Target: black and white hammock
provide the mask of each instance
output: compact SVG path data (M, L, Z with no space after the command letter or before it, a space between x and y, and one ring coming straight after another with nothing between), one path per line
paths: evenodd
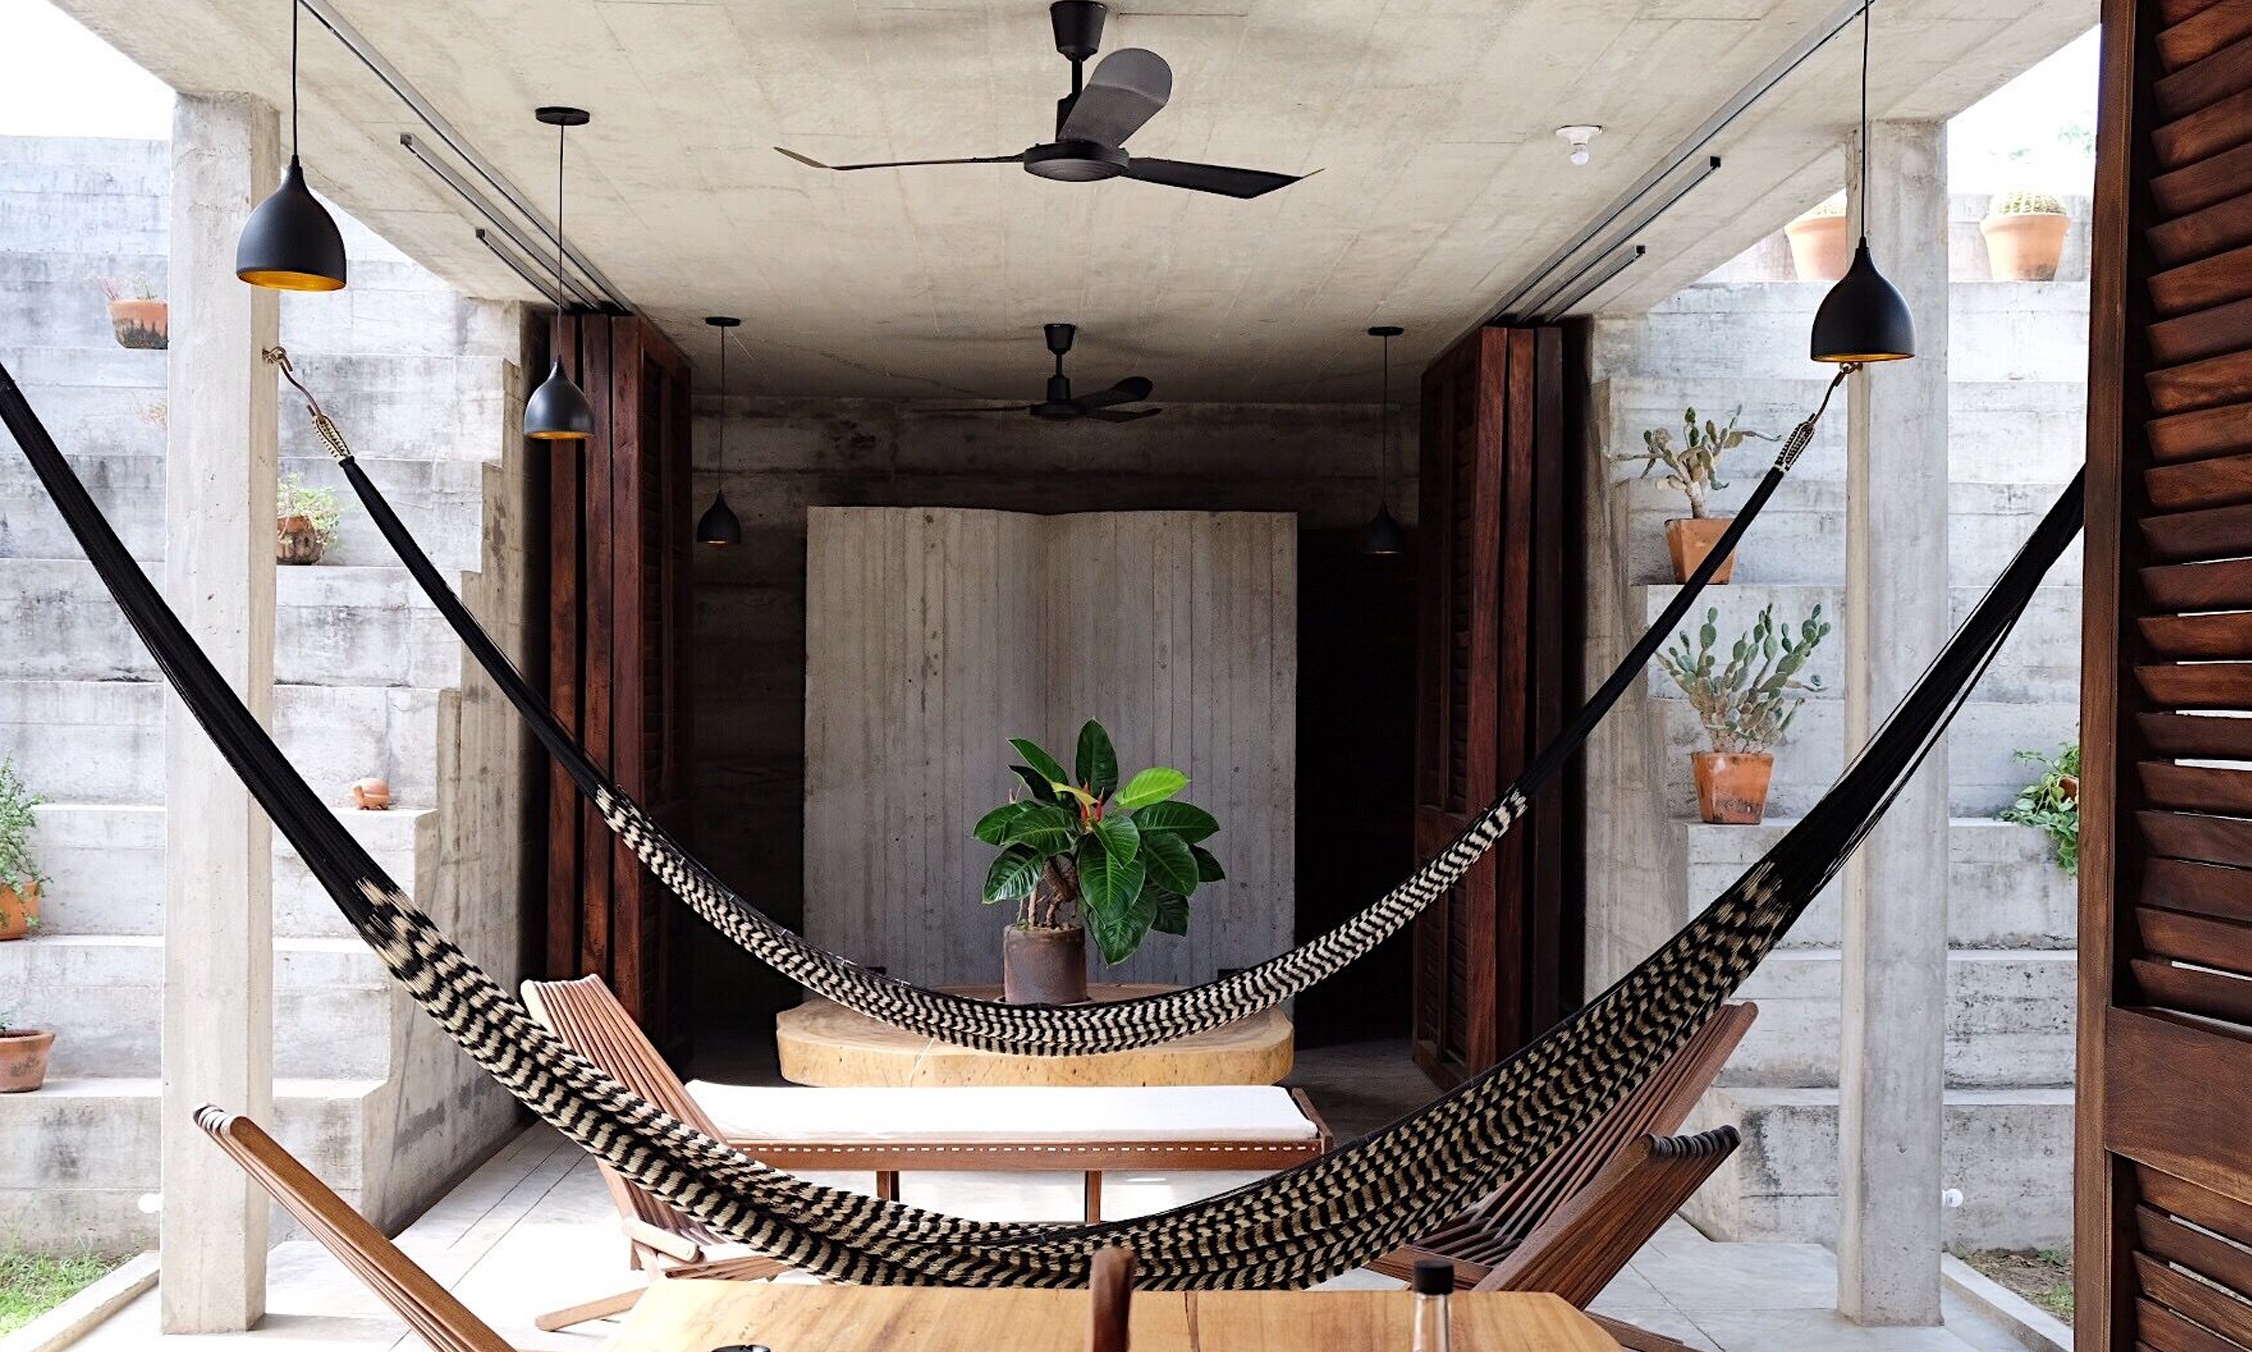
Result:
M379 959L459 1045L512 1094L578 1145L717 1232L826 1278L863 1283L1083 1286L1094 1250L1123 1243L1136 1250L1139 1285L1156 1290L1302 1286L1345 1271L1417 1237L1581 1133L1684 1043L1748 975L1877 822L1991 662L2043 576L2080 528L2083 486L2077 478L1914 687L1819 804L1696 919L1608 990L1520 1051L1405 1119L1300 1167L1193 1204L1131 1220L1076 1226L972 1221L824 1187L766 1167L655 1109L559 1041L473 963L397 888L304 783L135 564L3 366L0 370L0 414L96 569L180 698Z
M1785 440L1775 461L1705 559L1592 697L1507 789L1438 854L1376 902L1302 945L1244 970L1198 985L1132 999L1070 1005L1016 1005L935 990L880 973L812 943L759 910L675 841L603 771L461 601L354 456L341 433L277 347L265 355L303 396L313 424L371 518L427 596L541 743L642 863L701 918L792 982L878 1021L957 1045L1017 1055L1068 1056L1150 1047L1234 1022L1295 997L1366 955L1403 928L1466 873L1527 812L1531 798L1552 782L1670 636L1803 453L1836 389L1856 367L1841 366L1816 408Z

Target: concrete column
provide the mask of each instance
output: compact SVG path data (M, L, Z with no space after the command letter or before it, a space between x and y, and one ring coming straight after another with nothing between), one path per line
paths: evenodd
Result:
M171 176L169 406L165 544L166 595L188 629L261 721L271 726L275 617L276 378L259 353L278 341L278 297L234 277L235 240L249 211L278 183L281 165L274 107L248 96L182 96L176 102ZM247 1330L264 1314L269 1202L193 1125L193 1109L207 1102L272 1121L272 1027L271 825L178 699L168 696L165 725L167 823L161 1121L162 1236L161 1327L166 1334Z
M1851 863L1843 886L1840 1147L1839 1309L1862 1325L1930 1325L1940 1323L1942 1060L1948 964L1948 783L1944 746L1937 749ZM1850 386L1844 697L1848 748L1861 746L1943 644L1948 628L1948 343L1946 138L1941 123L1884 123L1872 128L1869 191L1850 206L1865 221L1877 264L1905 296L1914 316L1918 339L1915 359L1864 368Z

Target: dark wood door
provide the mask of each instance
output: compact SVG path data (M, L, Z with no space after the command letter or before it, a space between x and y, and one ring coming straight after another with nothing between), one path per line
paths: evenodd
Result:
M549 459L549 686L558 713L610 775L668 828L678 830L686 777L682 759L686 738L682 646L689 625L686 557L692 532L687 363L655 328L637 317L586 314L560 316L551 338L595 408L596 434L588 441L534 443ZM599 973L651 1037L665 1040L673 1028L673 900L610 831L558 767L550 779L546 967L551 979Z
M2232 0L2106 0L2093 250L2084 659L2075 1343L2086 1352L2232 1352L2252 1342L2252 1037L2252 571L2252 5Z
M1570 618L1566 611L1572 511L1567 490L1563 334L1555 328L1481 328L1432 364L1423 376L1419 548L1420 601L1414 833L1418 858L1431 858L1488 805L1558 727L1566 712ZM1562 1015L1578 995L1577 944L1565 903L1567 826L1575 806L1560 792L1545 800L1418 921L1414 938L1414 1056L1432 1077L1447 1083L1492 1064Z

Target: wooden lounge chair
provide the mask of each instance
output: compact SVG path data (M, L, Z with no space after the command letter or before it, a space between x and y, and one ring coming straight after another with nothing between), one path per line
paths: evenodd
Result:
M1374 1269L1407 1281L1417 1259L1438 1258L1455 1263L1459 1288L1474 1288L1602 1174L1631 1144L1645 1137L1672 1135L1681 1126L1756 1018L1756 1004L1742 1002L1725 1005L1655 1074L1584 1133L1530 1171L1423 1238L1370 1264Z
M649 1102L714 1139L726 1139L600 980L592 976L574 981L523 982L522 993L530 1012L567 1044ZM597 1166L619 1211L634 1268L646 1272L652 1282L672 1278L751 1280L772 1277L789 1270L787 1264L762 1255L726 1251L732 1243L599 1162ZM538 1316L534 1326L550 1332L629 1311L647 1288L638 1286Z
M407 1322L428 1345L439 1352L515 1352L511 1346L254 1122L208 1105L196 1111L195 1121L248 1175L305 1226L306 1230Z
M1637 1138L1620 1151L1592 1184L1576 1193L1474 1286L1478 1291L1537 1291L1554 1293L1582 1310L1612 1282L1640 1248L1738 1146L1739 1134L1732 1125L1693 1135ZM1670 1338L1605 1316L1590 1315L1624 1346L1640 1352L1686 1352L1685 1346Z

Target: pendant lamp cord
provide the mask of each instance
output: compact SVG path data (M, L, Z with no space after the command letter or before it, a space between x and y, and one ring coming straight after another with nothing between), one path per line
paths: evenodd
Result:
M292 8L291 41L291 110L292 118L291 143L292 159L298 158L300 137L298 80L299 52L299 34L302 5L302 0L291 0Z
M564 209L565 199L564 186L565 140L568 127L559 121L558 130L557 215L556 222L556 288L558 295L564 294Z
M1862 10L1863 28L1860 80L1860 136L1858 149L1859 191L1858 195L1859 233L1861 243L1866 244L1867 238L1866 220L1870 154L1869 129L1870 10L1873 0L1863 0Z
M1392 407L1389 396L1389 353L1391 334L1382 335L1383 353L1382 402L1380 410L1380 508L1388 510L1388 481L1390 448L1389 427Z

